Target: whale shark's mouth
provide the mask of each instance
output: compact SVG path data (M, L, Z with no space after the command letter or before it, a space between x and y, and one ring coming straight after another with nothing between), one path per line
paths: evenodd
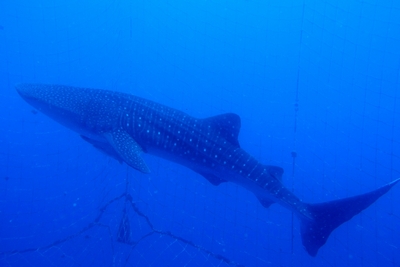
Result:
M38 90L40 90L40 86L32 84L20 83L18 84L16 84L15 87L18 93L23 97L33 97L33 96L38 94L39 93Z
M43 101L40 100L40 89L36 86L28 84L21 83L16 85L15 86L16 90L21 97L30 104L36 108L40 110L40 105Z

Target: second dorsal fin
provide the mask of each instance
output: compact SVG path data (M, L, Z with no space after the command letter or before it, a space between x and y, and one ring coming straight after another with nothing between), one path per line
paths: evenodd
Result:
M284 172L283 168L276 166L271 165L267 165L267 170L270 175L277 179L281 182L282 182L282 176Z

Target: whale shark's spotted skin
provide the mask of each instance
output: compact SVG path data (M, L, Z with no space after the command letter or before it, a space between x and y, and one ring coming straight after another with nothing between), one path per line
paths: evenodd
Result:
M18 84L17 92L29 103L44 113L80 134L84 140L121 162L125 162L132 167L146 174L150 171L141 156L142 151L176 162L189 168L202 175L215 186L223 182L234 182L253 192L263 206L268 207L274 203L278 203L294 212L300 219L303 244L310 255L315 256L320 247L324 245L331 232L340 225L369 206L400 180L397 180L369 193L350 198L317 204L304 203L286 188L282 182L283 168L262 164L240 147L238 140L240 128L240 119L238 115L230 113L204 119L195 118L185 113L149 100L123 93L104 90L55 85L31 84Z

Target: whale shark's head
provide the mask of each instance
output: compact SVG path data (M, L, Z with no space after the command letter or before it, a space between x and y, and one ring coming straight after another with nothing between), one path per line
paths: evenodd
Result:
M89 105L92 98L90 92L88 95L87 89L56 85L34 84L17 84L15 87L20 96L28 103L36 109L55 120L64 125L75 130L82 127L81 123L84 123L84 118L87 114Z
M39 110L43 108L54 107L65 107L66 101L65 97L67 96L68 92L62 92L62 87L57 86L53 85L31 84L22 83L15 86L15 87L20 96L30 104Z
M119 123L118 116L123 108L120 101L126 101L125 94L103 90L57 85L35 84L16 84L16 90L23 99L39 111L50 117L65 126L81 134L88 136L94 133L101 131L105 132L113 128Z
M76 116L82 113L88 101L82 95L78 90L72 87L38 84L16 84L16 90L25 101L41 112L51 117L59 118L59 116Z
M26 101L33 106L38 109L40 109L41 105L44 104L48 105L47 101L45 96L49 93L51 89L47 86L41 87L35 84L27 84L19 83L21 84L16 84L15 87L19 95Z

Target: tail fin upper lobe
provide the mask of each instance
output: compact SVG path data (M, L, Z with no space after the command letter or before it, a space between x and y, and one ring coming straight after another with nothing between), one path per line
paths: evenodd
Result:
M394 185L400 181L400 179L398 179L378 189L371 192L356 196L323 203L313 204L307 204L313 219L301 218L301 232L302 242L308 253L312 256L316 255L320 247L325 244L331 232L339 226L353 217L368 207L383 195L389 191Z

